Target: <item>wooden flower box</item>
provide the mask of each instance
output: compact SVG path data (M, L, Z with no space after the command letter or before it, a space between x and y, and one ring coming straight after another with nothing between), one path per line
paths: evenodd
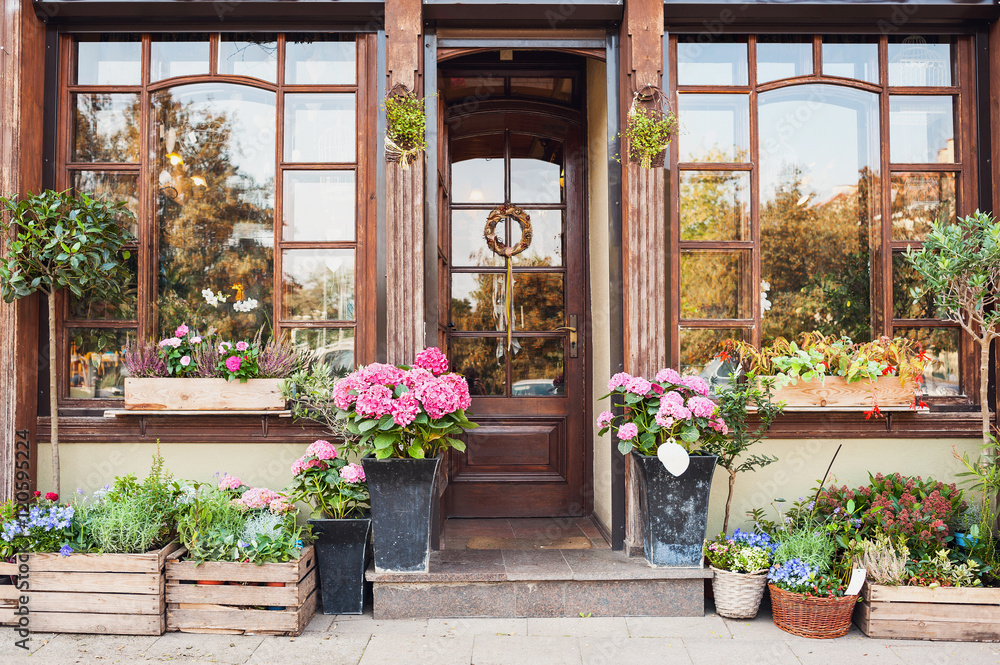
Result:
M299 559L285 563L256 564L231 562L208 562L197 564L191 561L171 560L166 564L167 630L196 633L246 634L295 636L302 632L316 611L318 594L315 548L311 545L303 548ZM196 584L197 581L209 581L211 585Z
M244 383L218 378L125 378L125 409L137 411L220 411L229 410L252 411L285 410L286 403L281 393L282 379L251 379Z
M849 383L841 376L827 376L824 380L816 379L809 381L798 380L795 384L775 388L773 395L773 402L785 401L786 407L797 408L862 408L870 409L874 402L873 397L877 397L877 403L880 408L890 408L909 407L913 404L917 386L910 381L904 386L898 377L884 376L873 382L866 380Z
M135 635L162 635L165 630L164 567L168 556L180 548L179 544L173 543L161 549L142 554L82 554L34 553L27 555L28 573L21 573L28 583L28 590L15 590L15 586L0 586L0 591L5 603L14 602L12 607L3 607L0 614L6 624L13 619L18 597L26 596L30 630L39 632ZM0 573L13 574L21 564L0 564Z
M931 588L912 586L887 586L867 583L862 591L863 602L858 603L853 620L868 637L931 640L989 642L1000 642L1000 588L964 587L960 588L948 587Z

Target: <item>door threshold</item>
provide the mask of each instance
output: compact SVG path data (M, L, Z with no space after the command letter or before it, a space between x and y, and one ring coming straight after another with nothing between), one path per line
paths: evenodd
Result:
M441 542L443 550L563 550L610 549L610 545L590 517L563 517L559 518L450 518L446 520Z

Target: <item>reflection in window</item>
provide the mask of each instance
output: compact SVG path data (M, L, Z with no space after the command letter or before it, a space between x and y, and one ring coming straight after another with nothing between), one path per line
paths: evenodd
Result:
M339 35L305 33L288 35L285 50L285 83L289 85L329 85L352 84L356 83L356 44L352 37L347 41L341 41Z
M504 312L506 275L500 274L452 273L451 319L456 330L485 331L506 331ZM550 331L564 324L563 275L555 273L536 273L514 272L514 331Z
M829 76L836 76L869 82L879 84L878 55L878 44L874 38L847 36L824 36L822 50L823 74Z
M573 79L565 77L510 77L510 92L512 96L529 97L535 97L549 100L570 103L573 98Z
M69 294L69 314L71 318L79 320L108 320L133 321L137 319L137 302L138 288L137 284L138 266L138 253L131 250L129 258L125 261L131 279L128 284L122 285L121 294L116 297L114 301L103 301L91 296L86 296L78 298Z
M678 139L681 162L741 162L749 160L749 95L729 95L685 94L678 97L680 128Z
M463 375L468 383L471 396L503 396L506 392L506 365L502 351L507 340L500 338L461 338L451 337L449 355L455 372Z
M284 251L282 259L282 278L284 291L283 318L299 321L343 320L348 321L355 319L355 258L353 249L297 249Z
M878 98L876 94L827 85L807 85L761 93L760 100L760 224L762 280L769 285L770 310L762 313L764 344L779 336L794 338L800 331L815 330L835 336L846 335L859 342L871 339L869 234L872 221L878 214L876 169L879 162L878 121ZM788 122L805 103L812 112L797 124Z
M253 77L273 83L277 81L277 65L278 47L276 35L258 34L222 34L219 44L218 74Z
M958 327L922 327L918 328L894 328L894 335L911 338L919 343L931 360L925 368L922 389L925 394L931 396L954 396L962 394L959 378L959 347L961 331Z
M480 102L492 96L502 96L504 93L505 79L500 77L477 76L449 77L442 92L444 100L449 103L449 108L460 108L465 105L476 105Z
M331 366L333 374L339 376L344 376L355 369L355 328L289 328L288 333L290 341L298 347L308 350L317 361Z
M133 237L137 235L137 220L139 212L138 185L138 174L133 173L115 172L73 171L71 181L73 190L77 192L85 192L93 198L110 203L124 202L135 217L130 222Z
M204 330L213 325L224 339L246 338L262 327L272 305L274 197L275 93L229 84L203 83L164 90L153 95L154 136L158 137L152 178L156 193L155 224L159 234L158 326L162 334L182 323ZM230 292L230 300L213 308L201 297L202 289ZM233 305L239 294L259 305L247 313L235 310Z
M285 171L283 175L283 223L282 238L286 241L353 241L355 237L355 171Z
M554 139L542 138L516 134L510 134L511 152L511 203L522 206L529 203L558 203L562 202L563 178L562 170L563 156L563 143Z
M682 374L695 374L700 376L713 387L729 385L729 374L737 372L737 363L731 360L727 361L721 360L717 357L721 349L721 343L728 339L743 340L748 339L748 331L741 329L704 329L682 328L680 332L680 366Z
M100 36L82 35L76 39L76 70L75 83L79 85L141 85L141 54L142 48L140 34L106 34Z
M950 36L910 36L904 38L890 37L888 45L888 64L889 86L929 87L934 86L953 86L954 69L953 50Z
M134 337L133 331L119 330L83 329L68 329L69 342L69 398L124 398L124 381L127 371L122 360L122 351Z
M746 38L717 36L711 41L700 40L698 36L680 36L678 42L677 65L678 85L748 85L748 52Z
M484 230L488 211L482 210L452 210L452 223L451 228L452 250L451 254L453 265L458 266L491 266L498 267L504 264L502 259L488 248L484 239ZM506 230L504 224L497 224L496 229L497 239L506 243ZM534 215L532 219L534 226Z
M893 163L955 163L955 157L953 100L951 96L902 96L892 95L889 102L890 136L890 156Z
M956 175L952 173L913 172L909 173L893 173L891 179L892 221L893 240L924 240L929 232L934 221L954 222L956 213Z
M747 240L750 236L750 211L749 207L750 173L731 171L683 171L680 176L680 213L681 241L718 241Z
M561 266L563 253L563 210L539 210L525 209L525 213L529 216L532 227L532 238L531 245L521 253L513 257L513 264L518 267L536 267ZM511 224L511 231L512 243L516 244L521 238L520 226L516 222ZM478 241L485 247L485 243L481 233ZM496 257L487 247L487 252ZM498 231L498 237L502 236Z
M521 340L521 351L511 358L511 396L516 397L537 397L565 395L563 338L533 338Z
M504 182L504 134L491 134L484 136L479 136L451 141L452 171L452 200L457 203L488 203L499 204L505 201Z
M898 252L893 254L892 260L893 278L893 317L899 319L937 318L937 312L933 293L925 290L920 298L914 299L911 294L912 289L921 285L922 281L918 274L906 260L904 254Z
M354 162L356 152L355 111L355 94L287 94L284 98L285 107L284 132L285 161L304 163L315 162Z
M681 254L681 286L682 292L681 317L685 319L746 319L752 316L751 302L754 292L746 276L750 274L750 250L736 250L732 251L686 251Z
M83 93L74 95L73 162L133 162L139 160L139 123L140 107L139 94L130 94Z

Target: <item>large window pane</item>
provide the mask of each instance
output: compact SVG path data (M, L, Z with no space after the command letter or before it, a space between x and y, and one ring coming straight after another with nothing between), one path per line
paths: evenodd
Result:
M134 331L127 330L70 328L66 331L69 341L69 365L67 375L69 382L69 398L100 398L105 399L124 398L124 379L127 373L122 357L122 351L134 337Z
M505 291L505 276L500 274L462 273L451 273L451 324L456 330L484 331L506 329L500 323L500 314L503 309L503 295Z
M875 38L834 36L824 36L822 50L823 74L829 76L837 76L879 84L878 56L878 45Z
M530 203L558 203L562 202L563 180L562 164L563 160L563 145L561 141L524 135L512 134L510 138L511 146L511 202L520 206Z
M173 77L209 74L209 64L210 46L208 34L166 34L154 35L151 45L150 80L154 82Z
M285 83L291 85L323 85L354 84L356 80L356 43L351 36L348 41L339 41L339 35L308 34L291 34L286 37Z
M751 271L751 254L749 250L729 251L681 252L681 319L746 319L752 317L751 302L754 292L750 283Z
M449 342L450 348L449 356L455 372L463 375L468 383L470 392L474 396L490 395L503 396L506 391L506 338L465 338L451 337Z
M761 83L811 74L813 69L812 39L807 37L785 36L762 36L758 38L756 49L757 59L757 82Z
M129 280L127 284L122 285L122 294L110 301L105 301L89 296L78 299L70 294L69 314L71 318L79 320L137 320L137 291L138 257L136 252L132 251L129 258L125 262L129 271Z
M79 85L141 85L141 36L136 34L106 34L99 36L80 36L76 38L76 62L75 83Z
M895 163L955 163L954 120L953 98L949 96L904 96L892 95L890 99L890 160Z
M506 274L452 273L451 321L456 330L485 331L505 331ZM513 318L515 331L549 331L564 325L564 309L563 278L561 274L515 272L514 278Z
M678 97L680 129L678 139L681 162L744 162L749 160L749 99L747 95L733 95L683 94Z
M954 72L954 64L952 38L947 36L911 36L907 37L890 37L888 47L889 86L949 86L953 84Z
M811 85L769 91L760 95L760 224L762 280L771 308L762 307L764 343L778 336L793 338L803 331L816 330L833 335L846 334L856 341L867 341L871 336L869 235L872 221L878 217L878 181L873 171L879 164L878 95L837 86ZM810 110L795 124L786 121L804 107Z
M563 254L563 210L524 210L529 217L532 227L532 240L530 246L521 253L513 257L513 264L520 267L561 266ZM511 236L513 245L519 242L522 236L520 228L516 222L511 222ZM481 235L479 240L485 248L485 241Z
M492 266L496 267L504 265L503 259L489 249L484 238L484 233L486 221L489 212L485 210L452 210L452 225L451 229L452 249L452 265L457 266ZM505 224L497 224L495 231L497 239L505 242L507 238Z
M139 96L135 94L119 94L91 93L73 95L74 116L72 160L79 162L134 162L139 160L139 127L140 105Z
M284 251L282 257L283 318L287 320L309 321L332 320L355 320L355 258L353 249L302 249Z
M704 41L695 36L683 36L679 38L677 59L678 85L748 85L748 50L745 38L727 38L723 36L716 36L712 41Z
M750 173L731 171L683 171L680 176L680 209L681 241L728 241L747 240L750 236L750 211L749 207Z
M114 203L124 202L135 217L130 222L130 227L134 237L137 232L137 220L139 212L138 187L138 174L132 173L112 172L73 171L71 177L72 189L77 192L85 192L94 199Z
M278 45L276 35L262 34L223 34L220 39L218 57L218 73L224 75L232 75L253 77L273 83L277 81L277 61Z
M308 350L317 361L331 366L334 374L340 376L344 376L355 369L355 330L351 328L292 328L287 330L291 342L301 348Z
M511 358L511 393L513 397L540 397L565 395L565 387L563 338L544 339L540 338L523 338L519 340L520 350Z
M903 319L937 318L937 310L934 303L935 299L933 293L925 291L920 298L914 299L911 294L912 289L921 285L922 281L918 274L905 259L903 253L895 252L892 259L893 309L894 318Z
M284 98L285 102L284 136L285 162L354 162L356 153L355 110L355 94L287 94Z
M452 170L452 200L457 203L486 203L499 204L505 201L504 180L504 134L492 134L451 141Z
M956 177L954 173L941 173L915 172L913 173L893 173L891 180L892 219L892 235L894 240L923 240L930 231L932 223L936 221L954 222L956 213Z
M155 199L154 220L159 237L158 325L164 334L182 323L204 330L213 325L224 339L243 338L255 334L270 318L273 290L274 158L275 144L275 95L271 92L232 84L209 83L183 86L155 93L152 99L156 155L152 170ZM227 294L228 300L213 307L201 294L206 289Z
M925 368L922 389L924 394L931 396L954 396L961 395L959 376L959 358L961 329L952 327L938 328L923 327L919 328L894 328L894 335L909 338L919 342L925 353L930 359Z
M718 355L722 350L722 342L732 339L745 341L749 339L749 331L742 329L706 329L680 328L680 368L682 374L697 374L714 387L729 384L729 375L738 369L736 361L719 359Z
M355 239L355 171L285 171L283 175L283 217L282 238L287 241L351 241Z

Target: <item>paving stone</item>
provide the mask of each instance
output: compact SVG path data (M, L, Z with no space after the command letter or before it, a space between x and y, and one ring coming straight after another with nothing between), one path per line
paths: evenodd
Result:
M802 665L827 665L832 662L855 663L868 663L882 665L903 665L903 661L895 654L889 646L844 638L831 640L806 640L786 643Z
M587 618L527 618L527 624L528 634L535 636L570 636L584 638L606 637L610 638L617 637L623 639L629 638L628 625L623 617L591 617Z
M134 662L142 659L150 647L160 639L156 636L124 636L61 634L50 640L38 650L38 656L46 660L84 658L109 662ZM0 663L4 657L0 654Z
M726 621L718 617L628 617L626 620L631 638L642 637L659 638L663 637L678 638L691 638L703 640L724 639L732 639Z
M799 665L800 661L785 642L777 641L723 640L710 640L690 638L683 638L683 644L694 665L718 665L722 663L737 663L741 665ZM825 665L837 663L849 665L850 661L840 660L832 656L825 661Z
M807 640L807 638L802 638L783 631L775 625L769 614L765 615L758 614L754 619L722 619L726 627L735 639L750 640Z
M520 618L493 619L489 618L453 618L449 619L432 619L428 621L428 635L470 635L474 636L481 635L528 635L527 619Z
M450 637L409 637L401 635L376 634L372 637L361 658L360 665L468 665L472 662L473 644L473 637L465 635Z
M310 632L327 631L338 617L334 615L330 615L316 614L306 627L304 632Z
M567 665L582 665L579 640L575 637L505 636L476 636L471 665L518 665L522 664Z
M973 665L995 665L1000 662L1000 644L959 643L922 642L895 640L888 648L906 665L950 665L954 664Z
M513 581L566 580L572 579L572 571L560 550L503 550L503 556L507 579Z
M682 640L631 638L596 638L590 639L581 637L580 644L583 665L619 665L623 663L650 664L668 663L670 665L690 665L692 661Z
M61 636L51 633L32 633L27 642L28 649L26 650L15 645L15 642L24 639L16 634L14 628L0 628L0 663L6 663L10 658L24 656L33 653Z
M357 665L361 658L370 640L370 636L360 634L354 635L333 635L311 632L294 638L284 637L272 637L265 640L256 650L248 661L248 665L266 664L285 665Z
M203 660L224 663L240 664L246 662L264 640L264 636L201 634L178 632L171 632L157 638L145 653L147 660L171 660L182 662L189 660Z
M373 620L370 614L365 614L363 618L343 621L338 617L328 630L328 634L351 634L417 636L428 635L428 619Z

